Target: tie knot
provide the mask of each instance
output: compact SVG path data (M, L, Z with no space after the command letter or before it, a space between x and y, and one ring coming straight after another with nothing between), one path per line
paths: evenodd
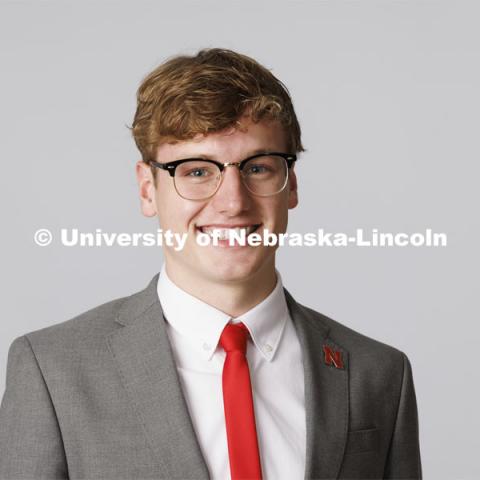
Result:
M225 326L220 338L220 343L225 352L239 351L245 355L246 351L247 342L249 334L247 327L242 323L236 324L232 324L230 323Z

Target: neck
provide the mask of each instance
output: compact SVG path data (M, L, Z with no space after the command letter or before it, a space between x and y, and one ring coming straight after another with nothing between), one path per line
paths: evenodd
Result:
M221 281L212 277L206 277L200 276L175 268L166 261L166 269L169 279L179 287L191 295L235 318L245 313L265 299L275 288L277 280L274 264L270 265L266 265L260 270L247 277L240 280L225 281Z

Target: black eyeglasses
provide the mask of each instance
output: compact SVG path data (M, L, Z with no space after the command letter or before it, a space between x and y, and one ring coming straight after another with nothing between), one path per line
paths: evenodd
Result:
M183 198L191 200L204 200L214 195L220 186L224 171L227 166L235 166L239 168L243 183L250 193L260 196L270 196L281 192L287 184L289 170L297 159L296 155L277 152L263 152L251 156L239 162L220 162L211 159L197 158L188 158L165 163L160 163L152 160L148 163L160 169L168 171L173 180L176 191Z

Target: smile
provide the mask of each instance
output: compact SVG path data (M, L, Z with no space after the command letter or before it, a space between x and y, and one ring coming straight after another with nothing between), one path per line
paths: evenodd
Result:
M217 238L220 240L228 240L232 237L245 235L245 237L257 230L260 224L256 224L254 225L228 228L222 227L210 227L206 226L202 227L197 227L198 230L209 235L212 238Z

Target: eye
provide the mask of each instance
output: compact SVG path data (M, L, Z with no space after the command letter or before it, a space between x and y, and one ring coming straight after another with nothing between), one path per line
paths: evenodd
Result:
M209 179L217 174L218 168L214 165L209 163L196 161L186 162L180 165L177 169L177 175L180 177L191 180L198 180Z
M259 174L267 172L269 170L267 166L259 164L255 164L253 165L252 165L247 168L245 173L250 175L251 174Z
M185 174L186 176L195 177L203 177L207 176L211 174L207 169L203 168L198 168L191 170Z

